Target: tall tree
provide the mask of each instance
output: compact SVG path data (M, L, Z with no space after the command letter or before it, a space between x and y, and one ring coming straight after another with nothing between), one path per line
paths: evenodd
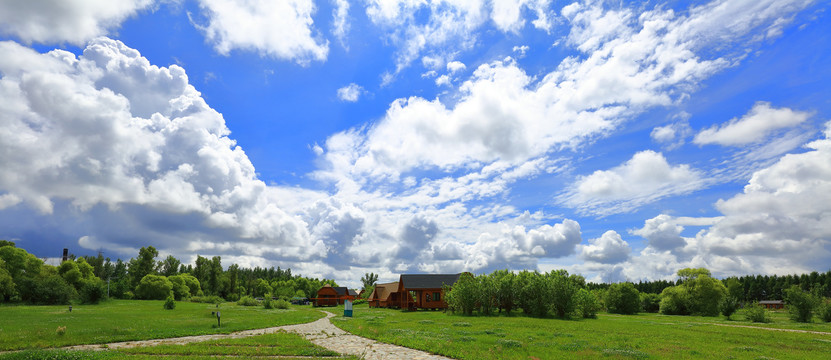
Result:
M362 284L365 291L369 289L375 285L378 279L378 275L374 273L370 272L371 273L365 273L365 274L361 279Z
M168 277L173 276L178 274L179 268L181 264L181 261L177 259L172 255L169 255L165 260L161 261L158 266L161 274Z
M152 246L142 247L139 251L139 255L129 261L128 272L133 288L137 286L143 277L149 274L155 274L156 268L156 263L155 259L159 254L157 250Z

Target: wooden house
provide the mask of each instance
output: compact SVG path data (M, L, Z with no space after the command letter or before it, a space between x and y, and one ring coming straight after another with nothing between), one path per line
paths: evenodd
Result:
M327 284L317 291L317 297L312 299L315 306L335 306L344 304L345 299L354 301L357 297L357 293L353 290L343 287L332 287L331 285Z
M367 299L369 307L399 307L400 303L398 290L399 284L398 282L390 282L392 283L376 284L375 288Z
M758 302L759 305L764 307L767 309L784 309L784 302L781 300L763 300Z
M443 285L453 286L463 273L458 274L402 274L398 283L398 287L397 291L398 295L399 307L409 309L444 309L448 307L444 297Z

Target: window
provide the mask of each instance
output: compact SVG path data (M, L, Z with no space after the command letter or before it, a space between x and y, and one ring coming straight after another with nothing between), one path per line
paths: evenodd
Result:
M433 296L433 300L436 301L440 301L441 298L440 293L441 292L435 292Z

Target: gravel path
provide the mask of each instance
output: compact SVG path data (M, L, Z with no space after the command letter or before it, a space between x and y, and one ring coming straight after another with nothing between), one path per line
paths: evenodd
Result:
M229 334L219 334L148 340L122 342L103 344L77 345L63 348L71 350L100 350L152 346L164 344L177 344L182 345L195 342L220 339L239 338L267 334L282 331L298 333L315 344L338 353L357 356L367 360L398 359L429 360L438 359L451 359L446 357L431 354L421 351L395 345L387 344L350 334L334 326L329 319L336 315L325 310L326 317L309 323L242 331Z

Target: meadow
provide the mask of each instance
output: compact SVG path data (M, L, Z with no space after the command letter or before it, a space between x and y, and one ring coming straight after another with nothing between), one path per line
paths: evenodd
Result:
M292 307L288 310L266 309L260 306L247 307L229 303L219 305L178 301L174 310L163 310L163 301L141 300L111 300L97 305L73 305L71 313L68 306L44 306L6 305L0 306L0 351L39 348L47 348L83 344L93 344L196 335L230 333L236 331L310 322L323 317L322 313L309 307ZM221 311L221 326L217 327L215 311ZM65 327L65 333L59 334L58 327Z
M786 313L772 313L772 323L760 324L744 321L741 312L729 320L721 317L673 316L653 314L626 315L598 314L598 319L578 319L568 320L531 318L522 315L474 316L452 315L436 311L403 312L399 310L375 309L360 306L355 309L353 318L336 317L332 319L333 324L357 335L460 359L507 359L606 358L741 359L828 359L831 352L831 323L796 324L789 321ZM775 331L763 329L762 328L794 329L823 332L828 334Z

